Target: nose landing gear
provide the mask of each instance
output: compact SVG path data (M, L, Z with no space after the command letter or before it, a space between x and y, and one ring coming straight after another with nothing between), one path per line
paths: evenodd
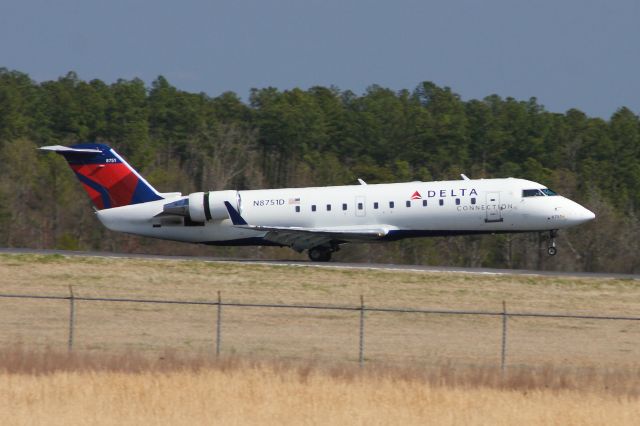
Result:
M549 236L549 244L547 250L548 255L550 256L554 256L557 254L557 250L555 240L556 236L557 238L558 231L556 230L551 230Z

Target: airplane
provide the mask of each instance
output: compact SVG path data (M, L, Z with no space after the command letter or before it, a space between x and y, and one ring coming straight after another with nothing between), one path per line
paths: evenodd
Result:
M162 239L221 246L287 246L298 252L307 251L310 261L325 262L344 244L394 241L406 238L530 232L549 232L548 255L557 254L555 239L559 230L584 223L595 218L595 214L577 203L556 193L543 185L532 181L514 178L486 179L470 179L463 174L460 180L445 181L368 184L360 179L357 185L249 190L225 190L198 192L187 194L158 192L110 146L96 143L84 143L68 147L57 145L39 148L62 155L66 160L92 201L99 221L109 230Z

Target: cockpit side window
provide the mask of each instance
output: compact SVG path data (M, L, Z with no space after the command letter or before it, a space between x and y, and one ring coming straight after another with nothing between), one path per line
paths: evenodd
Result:
M544 194L538 189L524 189L522 193L522 198L527 197L544 196Z
M554 191L550 189L546 188L545 189L541 189L541 190L545 195L550 196L557 196L558 194Z

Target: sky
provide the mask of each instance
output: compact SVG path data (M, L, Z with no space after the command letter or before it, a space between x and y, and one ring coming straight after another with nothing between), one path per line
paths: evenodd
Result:
M640 114L640 0L393 0L207 0L0 0L0 67L24 72L37 82L53 80L73 70L85 81L97 78L109 83L122 79L140 78L149 84L161 74L179 89L216 96L230 90L246 101L251 88L306 89L315 85L332 86L362 94L372 83L395 90L414 89L423 80L450 87L465 100L480 99L492 94L524 100L534 97L549 111L562 112L575 107L591 116L607 118L623 105Z

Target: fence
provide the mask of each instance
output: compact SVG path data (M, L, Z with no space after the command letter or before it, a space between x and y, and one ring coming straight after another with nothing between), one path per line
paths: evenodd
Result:
M26 294L0 294L0 298L11 299L54 300L69 302L67 350L73 352L76 341L75 331L77 325L76 314L78 302L100 302L166 305L207 306L215 308L215 332L213 338L216 356L220 356L223 352L223 337L222 333L223 319L223 308L234 308L318 311L323 312L352 312L358 315L359 320L358 335L358 348L357 361L361 367L365 365L366 320L367 313L396 314L460 316L492 317L500 320L501 326L500 347L495 349L499 356L499 367L504 371L507 366L508 344L508 327L509 321L518 318L589 320L596 321L629 321L637 324L640 317L630 316L609 316L570 314L519 312L508 312L506 302L502 302L502 311L445 310L405 308L391 308L366 306L362 295L358 306L341 306L286 304L223 302L220 292L216 301L163 300L155 299L114 298L94 297L81 297L74 295L73 288L69 286L69 296L49 296Z

